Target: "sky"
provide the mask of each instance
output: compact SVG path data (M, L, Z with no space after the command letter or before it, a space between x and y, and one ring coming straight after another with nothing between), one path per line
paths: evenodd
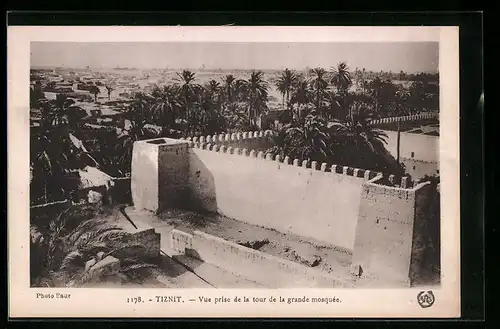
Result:
M192 69L200 68L204 65L206 69L282 69L286 68L299 70L309 67L322 67L327 69L344 60L352 70L356 68L378 71L433 72L438 72L438 42L407 42L303 43L249 42L243 43L205 42L129 42L31 42L31 67L60 67L83 68L87 66L98 68L126 67L143 69L148 68Z

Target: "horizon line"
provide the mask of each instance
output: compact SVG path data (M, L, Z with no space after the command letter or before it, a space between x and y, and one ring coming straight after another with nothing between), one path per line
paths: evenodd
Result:
M106 69L114 70L118 69L135 70L189 70L193 71L200 70L239 70L250 71L254 70L259 71L271 70L276 71L282 71L286 69L297 71L304 71L308 69L318 68L326 68L323 66L309 66L301 68L234 68L194 67L125 67L127 66L122 67L118 66L112 67L93 67L89 65L91 71L95 70ZM439 74L439 69L435 70L431 70L413 71L412 72L401 70L397 71L388 71L382 70L378 71L364 67L363 68L355 67L359 69L364 69L368 72L378 73L381 71L384 73L398 73L402 71L408 74L426 73L429 74ZM30 69L48 68L57 69L69 69L88 70L87 66L83 67L79 66L69 66L39 65L30 65ZM350 69L349 72L353 72L356 70ZM329 71L328 67L326 70Z

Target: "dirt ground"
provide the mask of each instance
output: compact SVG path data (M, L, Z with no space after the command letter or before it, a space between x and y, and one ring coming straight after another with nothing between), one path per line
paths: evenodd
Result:
M340 249L335 246L326 244L316 241L307 240L292 234L285 234L272 229L247 224L221 215L206 213L200 213L176 210L162 213L159 219L164 224L189 233L195 230L201 231L257 250L327 272L342 276L349 275L349 269L352 255L350 251Z
M189 233L197 230L285 259L311 267L337 276L346 278L352 276L350 269L352 257L352 252L332 245L291 234L285 234L272 229L249 224L216 214L210 213L203 213L181 210L172 210L161 213L158 217L152 214L147 214L140 212L130 216L132 220L142 221L146 225L154 227L163 236L169 234L172 229L177 229ZM427 285L439 285L439 276L435 278L422 278L424 282L415 282L414 286ZM365 276L362 280L357 280L358 287L369 286L380 279ZM120 221L127 221L116 208L109 218ZM169 281L176 285L172 280L162 280L164 285ZM132 208L127 208L126 213L133 212ZM167 238L162 244L170 244Z

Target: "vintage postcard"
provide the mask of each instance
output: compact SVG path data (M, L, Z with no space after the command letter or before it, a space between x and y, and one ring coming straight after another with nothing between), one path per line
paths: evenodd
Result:
M97 27L14 27L8 27L8 216L9 316L14 317L387 317L460 317L459 114L458 27Z

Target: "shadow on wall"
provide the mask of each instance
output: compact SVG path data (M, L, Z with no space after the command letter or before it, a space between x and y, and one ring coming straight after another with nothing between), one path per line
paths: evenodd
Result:
M435 284L440 284L440 201L440 194L435 181L432 181L427 187L428 191L417 196L416 205L416 219L414 224L411 261L410 270L410 278L412 286Z
M171 257L165 255L161 255L158 260L157 264L162 270L162 274L172 278L178 277L189 271L190 272L195 269L203 263L202 261L193 262L189 263L187 261L191 259L186 259L187 257L183 255L178 255Z
M210 171L194 152L189 152L189 185L189 192L188 204L181 205L187 209L199 212L207 212L216 213L218 209L215 181L213 175Z

